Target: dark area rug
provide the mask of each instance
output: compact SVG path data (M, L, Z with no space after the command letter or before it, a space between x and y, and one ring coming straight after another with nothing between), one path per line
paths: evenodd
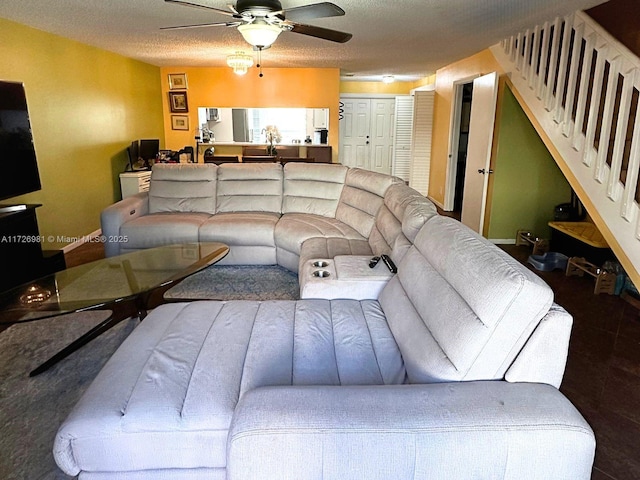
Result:
M11 326L0 334L0 479L33 480L68 479L55 465L52 453L53 440L58 427L107 360L138 323L137 319L124 321L45 372L33 378L28 377L29 372L108 316L110 312L85 312Z
M60 480L69 478L57 468L51 452L56 431L103 365L139 322L135 319L124 321L40 375L32 378L27 375L30 371L104 319L109 313L97 311L73 314L11 326L0 334L0 480ZM297 275L277 266L214 266L186 279L165 294L170 299L242 299L257 300L280 299L297 299L299 291Z
M299 298L299 288L297 274L279 266L222 266L214 265L189 277L165 293L165 298L178 299L210 299L233 300L294 300Z

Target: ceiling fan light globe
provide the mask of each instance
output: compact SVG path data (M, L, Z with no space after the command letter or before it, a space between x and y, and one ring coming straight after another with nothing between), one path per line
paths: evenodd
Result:
M244 24L237 27L239 32L240 32L245 40L252 46L265 48L271 46L278 37L282 30L280 27L264 23L255 22L248 24Z

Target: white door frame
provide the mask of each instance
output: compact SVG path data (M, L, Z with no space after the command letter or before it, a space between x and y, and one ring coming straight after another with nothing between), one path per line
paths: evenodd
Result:
M471 83L482 74L476 74L471 76L459 79L453 82L452 106L450 118L449 135L448 156L445 185L445 193L443 209L446 211L452 211L454 206L457 169L457 163L460 127L463 91L464 84Z

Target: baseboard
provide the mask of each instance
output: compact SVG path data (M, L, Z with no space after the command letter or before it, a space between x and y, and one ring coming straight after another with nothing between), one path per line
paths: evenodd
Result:
M516 243L516 239L487 239L491 242L498 245L515 245Z
M445 209L443 205L443 204L437 201L430 196L427 195L427 199L428 199L433 203L439 208L442 210L446 210Z
M94 240L102 234L101 228L97 230L86 235L81 237L76 238L73 242L63 247L62 250L65 254L70 252L76 248L88 242Z

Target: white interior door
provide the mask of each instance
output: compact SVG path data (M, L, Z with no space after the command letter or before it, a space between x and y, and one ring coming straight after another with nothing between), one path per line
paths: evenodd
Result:
M498 85L498 74L494 72L478 78L473 81L473 95L469 128L468 152L465 172L464 193L461 217L461 222L482 235L485 213L494 127Z
M350 167L368 168L369 158L368 154L370 141L369 134L370 122L371 100L367 99L350 98L348 99L341 99L344 105L344 111L342 120L340 120L340 141L339 150L341 163Z
M383 174L390 174L393 155L395 112L395 98L391 99L371 99L371 106L370 147L370 152L369 156L370 162L368 169Z

